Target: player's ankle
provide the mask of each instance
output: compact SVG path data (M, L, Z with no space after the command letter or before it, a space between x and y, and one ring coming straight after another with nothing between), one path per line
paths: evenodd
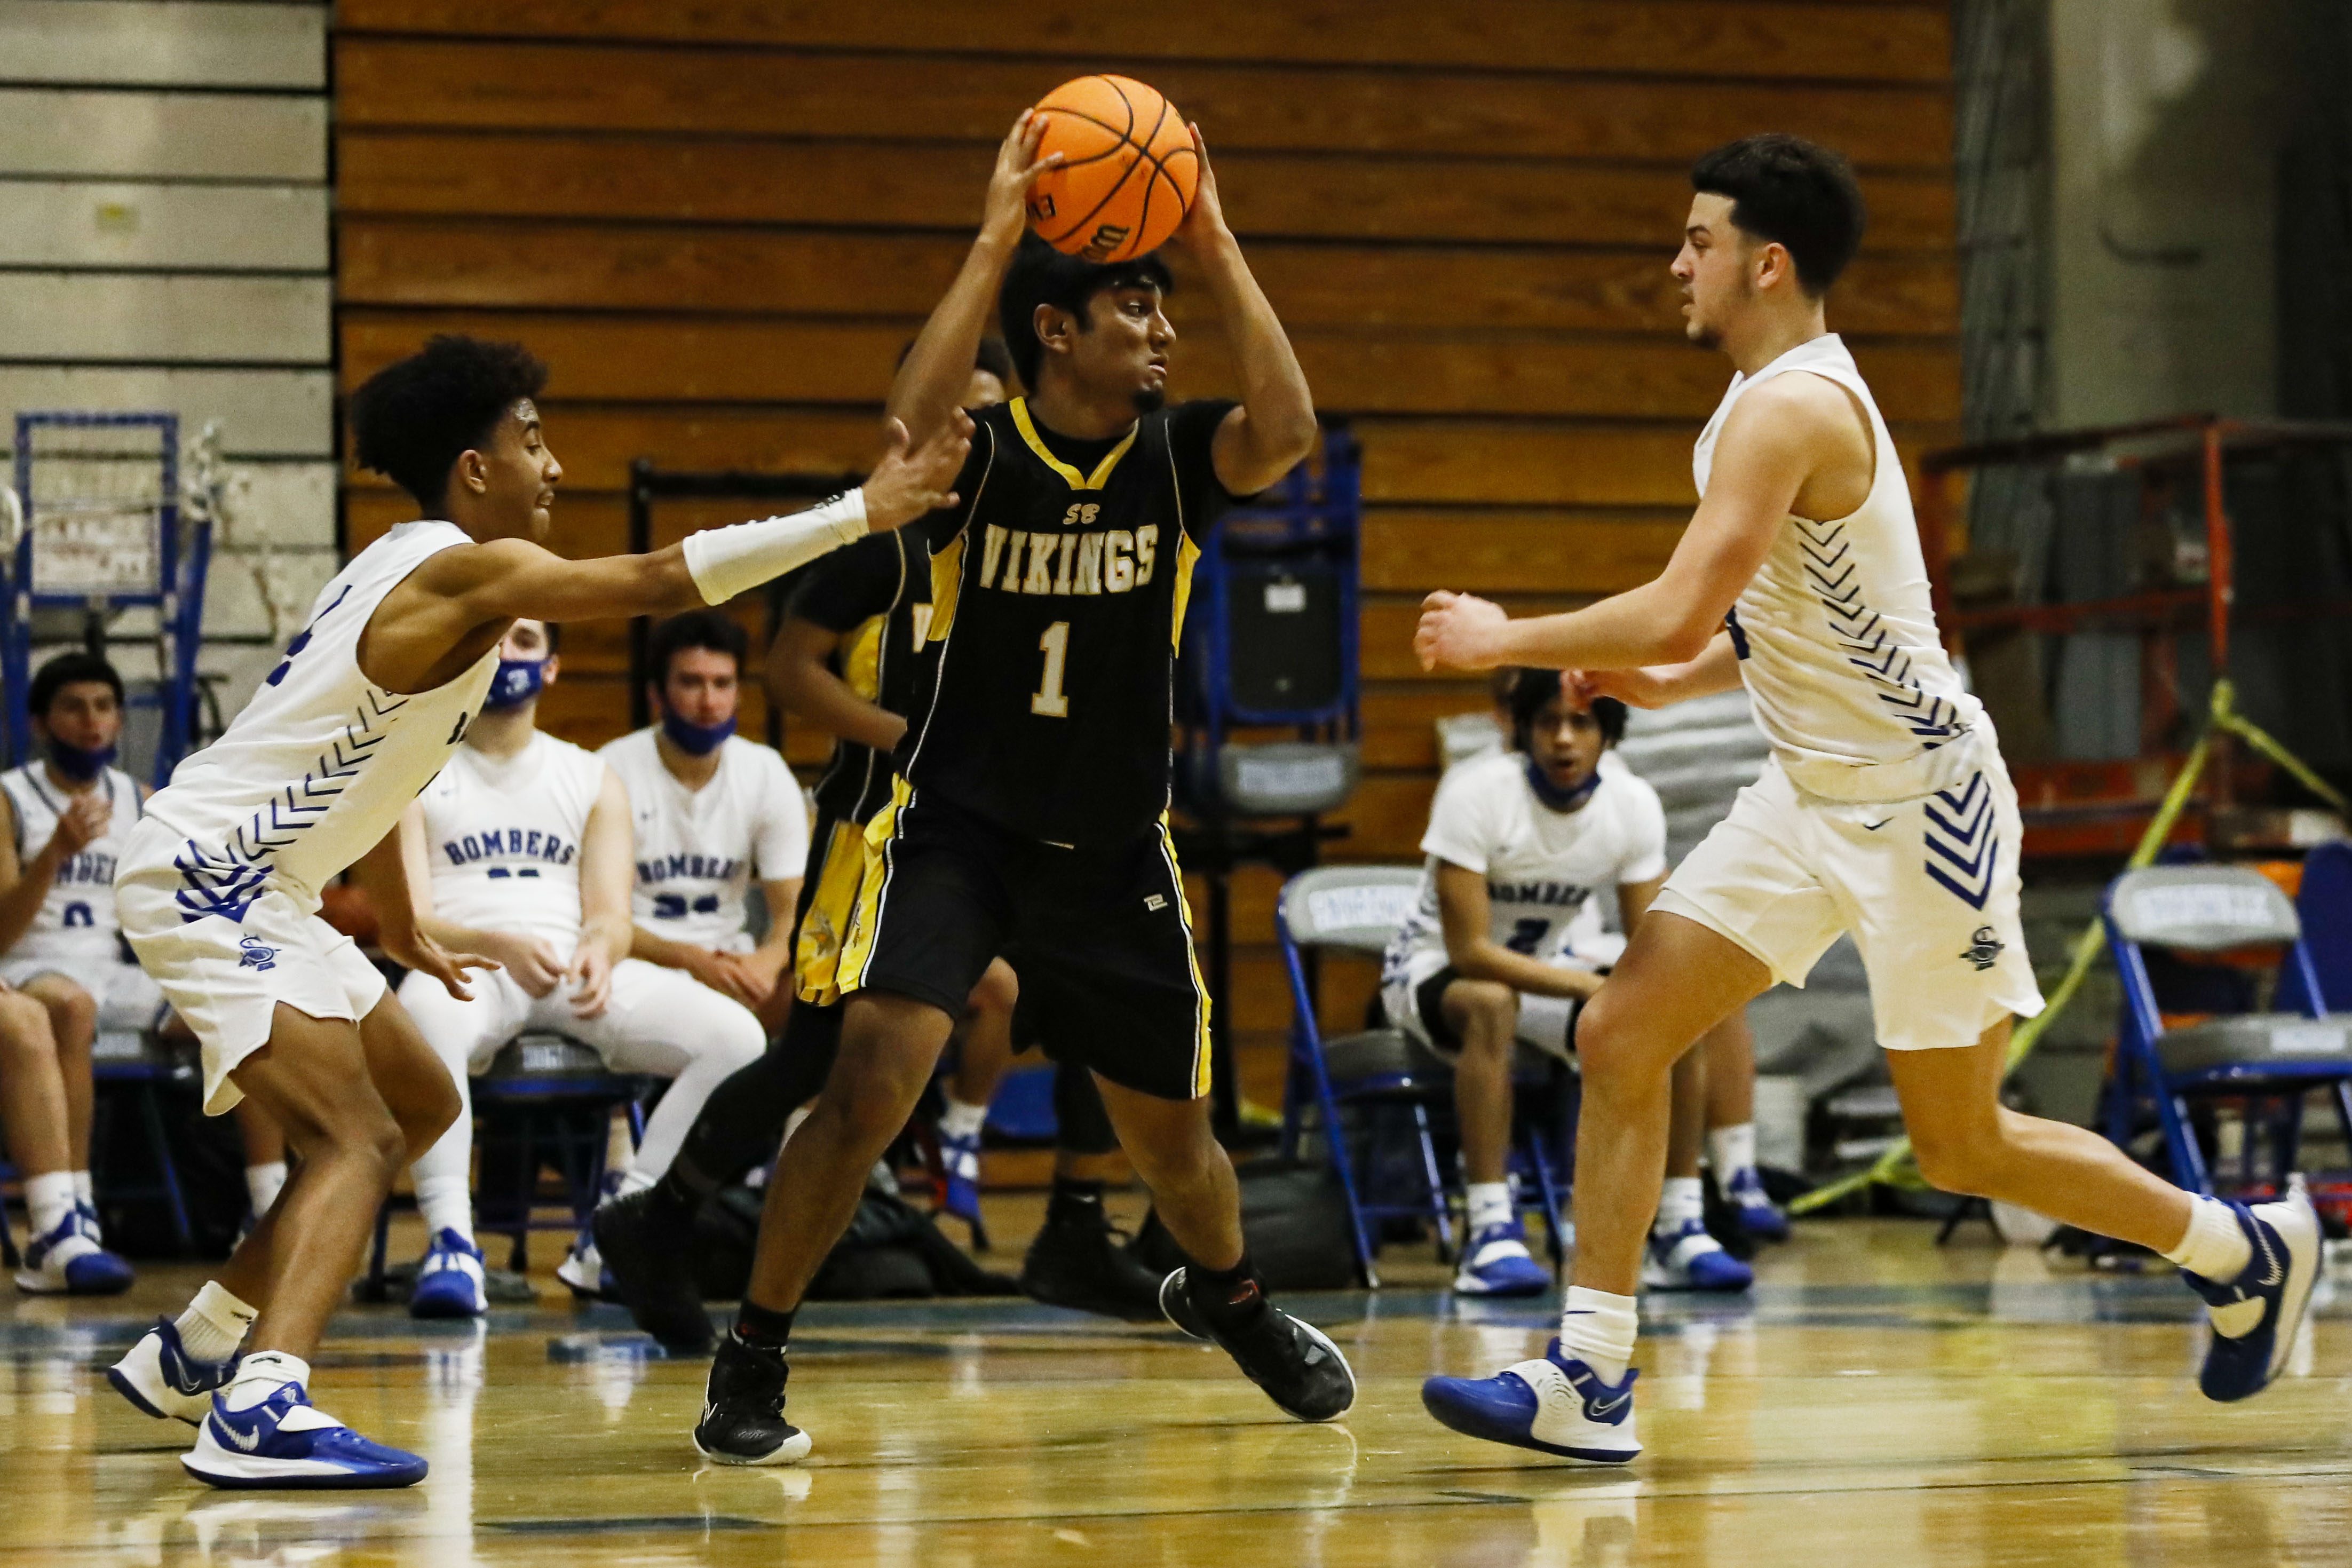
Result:
M1239 1261L1229 1268L1221 1270L1196 1267L1187 1270L1185 1286L1193 1306L1213 1327L1230 1333L1252 1326L1268 1310L1264 1291L1246 1249Z
M765 1308L747 1299L740 1303L732 1332L739 1341L755 1347L781 1352L787 1347L797 1309L779 1310Z
M1563 1353L1582 1362L1611 1384L1624 1377L1639 1331L1636 1298L1571 1285L1564 1301L1559 1338Z
M1053 1180L1047 1216L1048 1223L1062 1221L1094 1223L1101 1217L1107 1184L1100 1180L1092 1181L1057 1175Z
M2190 1194L2191 1212L2186 1231L2178 1245L2161 1255L2189 1272L2217 1282L2234 1279L2251 1262L2251 1247L2232 1208L2214 1199Z
M225 1361L236 1352L258 1311L215 1281L207 1281L173 1323L184 1352L194 1360L215 1363Z

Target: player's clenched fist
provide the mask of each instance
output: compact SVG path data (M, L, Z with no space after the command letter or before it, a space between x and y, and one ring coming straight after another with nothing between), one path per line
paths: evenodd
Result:
M1491 668L1507 662L1500 643L1509 618L1500 606L1475 596L1440 590L1427 596L1414 638L1414 648L1423 668L1432 670L1443 668L1474 670Z

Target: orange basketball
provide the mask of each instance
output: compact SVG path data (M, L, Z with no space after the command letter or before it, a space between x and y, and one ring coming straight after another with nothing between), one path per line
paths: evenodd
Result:
M1061 153L1066 161L1036 180L1027 205L1032 226L1057 249L1100 264L1123 261L1156 249L1171 237L1188 213L1198 188L1198 158L1183 117L1159 91L1139 81L1116 75L1095 75L1066 81L1035 106L1047 121L1039 153Z

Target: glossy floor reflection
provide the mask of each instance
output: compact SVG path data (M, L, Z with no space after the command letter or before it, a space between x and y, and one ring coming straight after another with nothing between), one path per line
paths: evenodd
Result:
M1286 1423L1217 1355L1179 1338L1013 1302L811 1308L796 1346L793 1411L817 1439L806 1468L751 1472L703 1467L687 1442L703 1366L653 1358L612 1310L515 1311L453 1330L372 1310L341 1319L314 1389L322 1407L432 1459L432 1479L411 1493L332 1496L210 1493L178 1468L184 1430L131 1414L93 1370L201 1276L154 1269L131 1300L92 1307L13 1299L0 1311L0 1564L764 1564L808 1563L971 1568L1090 1563L1424 1565L1777 1564L2250 1564L2352 1563L2352 1321L2326 1297L2292 1377L2252 1405L2221 1408L2197 1398L2192 1301L2168 1279L2096 1279L1983 1245L1935 1251L1920 1225L1845 1221L1813 1226L1766 1258L1752 1304L1663 1302L1643 1354L1643 1459L1627 1473L1584 1470L1455 1437L1422 1415L1416 1384L1429 1372L1486 1371L1538 1347L1552 1305L1461 1307L1426 1289L1297 1300L1349 1351L1364 1385L1357 1413L1326 1428Z

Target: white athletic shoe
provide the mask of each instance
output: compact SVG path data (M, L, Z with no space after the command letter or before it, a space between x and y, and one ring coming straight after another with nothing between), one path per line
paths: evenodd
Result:
M565 1258L556 1269L557 1278L577 1296L594 1300L619 1300L612 1275L604 1267L591 1227L583 1227Z
M184 1468L197 1479L218 1488L345 1489L395 1488L415 1485L427 1475L427 1462L420 1457L373 1442L310 1405L305 1388L309 1369L299 1359L272 1352L247 1357L240 1378L215 1396L194 1448L182 1458Z
M1645 1244L1641 1281L1644 1289L1726 1292L1745 1291L1754 1283L1751 1268L1733 1257L1707 1233L1702 1222L1694 1217L1668 1235L1652 1234Z
M1607 1384L1582 1361L1568 1356L1555 1337L1543 1358L1516 1364L1487 1379L1431 1378L1423 1383L1424 1409L1442 1425L1468 1436L1589 1463L1622 1465L1641 1454L1633 1414L1633 1385L1640 1373L1630 1369L1617 1384Z
M235 1375L239 1359L234 1355L221 1363L206 1363L188 1356L173 1319L162 1318L105 1373L109 1381L130 1403L148 1415L158 1418L175 1418L192 1425L201 1425L211 1407L211 1396Z

